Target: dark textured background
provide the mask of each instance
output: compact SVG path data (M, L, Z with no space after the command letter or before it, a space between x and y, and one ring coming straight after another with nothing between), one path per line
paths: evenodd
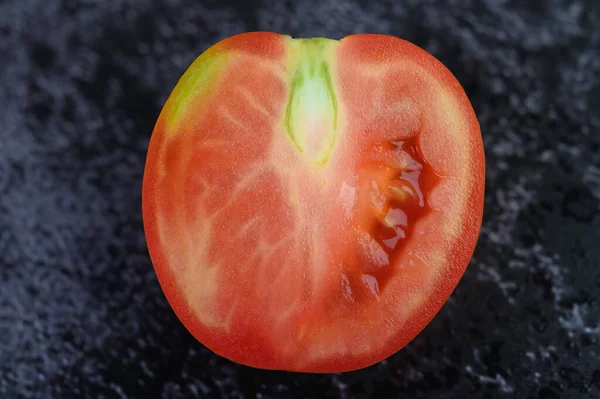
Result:
M196 398L319 398L323 397L476 398L600 398L600 1L395 1L321 0L301 2L281 1L92 1L0 0L0 398ZM221 38L249 30L270 30L300 36L325 35L336 39L353 32L386 32L411 40L437 56L454 72L469 94L480 121L487 154L487 196L483 230L473 261L451 299L428 327L408 347L386 361L363 371L337 375L304 375L253 370L218 358L195 341L177 320L161 292L147 254L141 220L141 180L148 141L159 110L181 74L196 56Z

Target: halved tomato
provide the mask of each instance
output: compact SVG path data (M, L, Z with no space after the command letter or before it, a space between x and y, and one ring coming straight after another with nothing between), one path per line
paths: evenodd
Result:
M216 353L233 361L260 368L312 372L337 372L367 367L393 354L414 338L431 320L453 291L469 262L479 234L483 209L485 162L479 125L471 105L458 81L440 62L423 50L399 38L371 34L352 35L338 41L323 38L297 39L273 33L244 33L219 42L200 56L182 77L164 107L151 138L143 183L143 213L149 251L163 291L181 321L200 342Z

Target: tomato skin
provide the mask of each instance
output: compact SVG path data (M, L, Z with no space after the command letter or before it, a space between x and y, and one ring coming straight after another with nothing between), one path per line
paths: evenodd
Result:
M262 304L250 299L244 314L235 317L227 332L207 326L199 317L177 275L182 267L174 264L160 236L176 234L186 226L171 226L170 232L161 231L159 216L173 214L188 201L180 182L163 183L160 176L183 167L183 150L192 144L192 135L178 137L177 131L198 130L193 114L175 117L174 100L169 99L155 126L149 146L143 184L143 217L149 252L160 284L173 310L193 336L212 351L235 362L258 368L320 373L349 371L369 366L389 357L410 342L433 318L447 300L463 275L476 245L483 214L485 160L479 125L471 105L459 82L438 60L417 46L398 38L383 35L359 34L341 39L336 55L340 73L333 77L338 79L338 98L342 112L361 114L364 106L359 95L361 88L345 82L359 82L355 75L364 69L363 64L379 66L402 64L418 70L454 104L450 111L458 120L454 125L460 126L461 150L448 157L447 147L458 147L444 134L449 128L434 118L425 128L432 133L420 134L419 144L425 161L444 176L450 175L459 163L463 172L458 178L464 182L460 194L452 195L441 189L430 200L442 215L445 209L460 210L446 233L434 228L417 230L410 244L416 253L424 253L442 248L445 264L435 270L435 282L430 294L422 298L416 309L402 319L402 325L387 327L392 331L388 337L373 345L372 349L355 353L347 351L320 357L298 360L285 351L271 338L272 327L260 308ZM244 53L275 64L285 56L288 37L268 32L256 32L237 35L219 42L206 52L215 58L232 53ZM202 109L224 88L223 84L201 96L190 96L181 100L192 109ZM421 106L432 106L428 96L416 93L414 100ZM313 318L312 313L298 311L297 323ZM333 328L331 333L352 334L341 325ZM391 309L392 298L383 300L382 309ZM165 158L166 147L174 149L171 158ZM281 331L292 336L291 327L285 327ZM383 130L393 124L392 120L381 125ZM427 274L417 274L413 278L429 278ZM252 295L241 288L241 296ZM389 289L401 291L402 285ZM355 124L363 123L354 118Z

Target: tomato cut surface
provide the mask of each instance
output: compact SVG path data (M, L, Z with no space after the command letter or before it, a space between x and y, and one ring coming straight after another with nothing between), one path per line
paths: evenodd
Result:
M483 208L485 161L479 126L469 100L453 75L431 55L404 40L384 35L352 35L338 41L323 38L297 39L273 33L245 33L223 40L206 51L186 71L163 108L150 141L143 184L143 214L148 247L160 283L169 302L187 329L209 349L233 361L259 368L314 372L348 371L372 365L401 349L429 323L455 288L470 261L479 233Z

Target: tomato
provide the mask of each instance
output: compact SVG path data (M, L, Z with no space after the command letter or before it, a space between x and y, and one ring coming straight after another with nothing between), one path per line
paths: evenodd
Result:
M411 43L391 36L366 34L351 35L339 41L322 38L296 39L274 33L260 32L236 35L218 43L199 56L177 84L161 112L151 137L143 180L143 215L148 248L159 281L171 307L192 335L212 351L235 362L259 368L309 372L338 372L367 367L393 354L410 342L432 319L451 294L466 269L478 239L483 209L485 162L480 129L472 106L458 81L437 59Z

